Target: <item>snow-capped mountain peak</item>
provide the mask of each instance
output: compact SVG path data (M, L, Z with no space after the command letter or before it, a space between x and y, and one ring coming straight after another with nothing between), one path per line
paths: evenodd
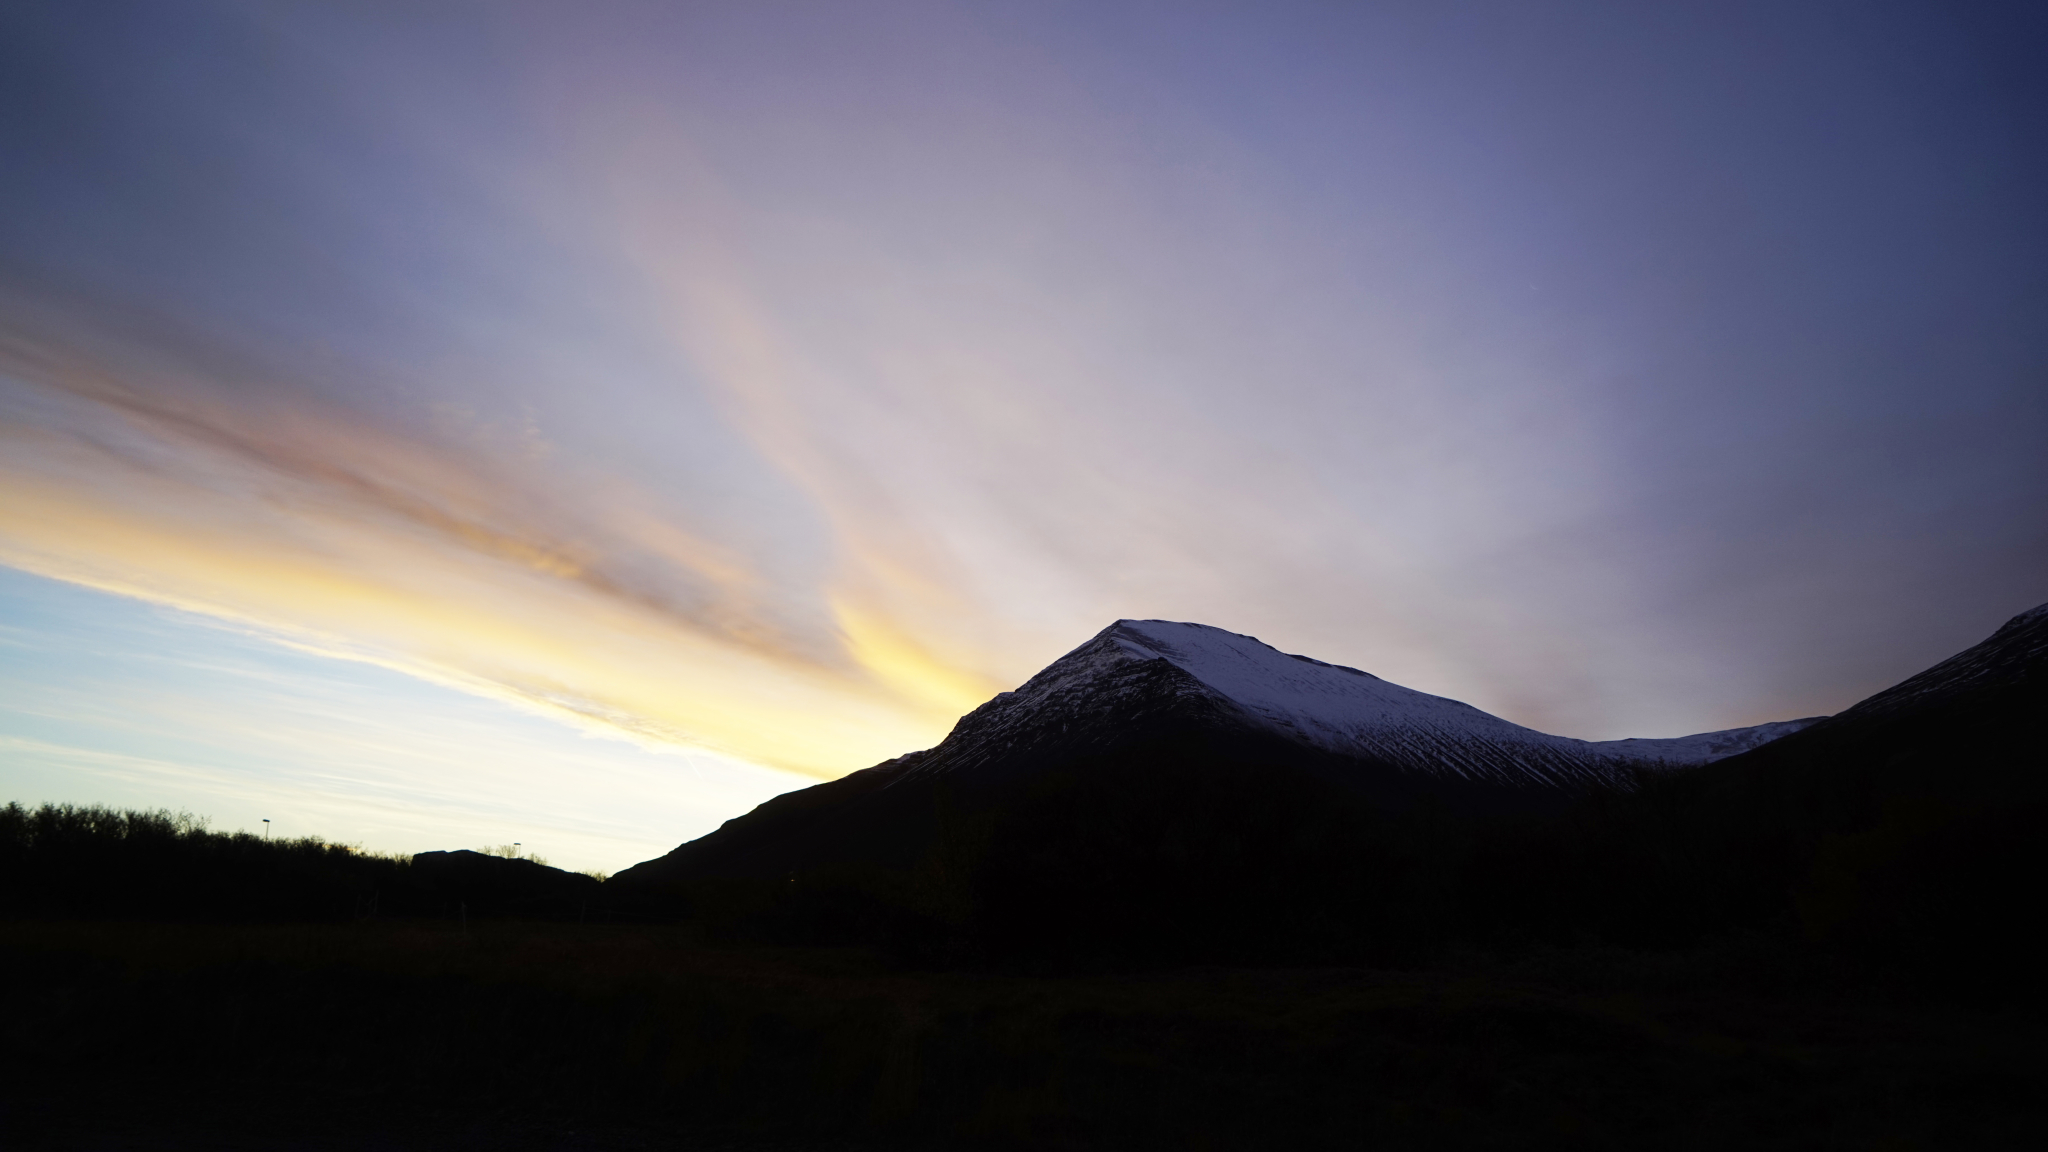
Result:
M1174 712L1201 717L1197 722L1255 731L1315 750L1396 770L1491 784L1568 786L1621 780L1637 768L1705 763L1750 748L1813 723L1808 719L1674 738L1589 742L1537 732L1458 701L1403 687L1356 669L1282 652L1253 638L1206 625L1157 620L1120 620L1013 691L1003 693L963 719L944 743L919 758L909 777L963 771L1037 747L1102 743L1148 717Z

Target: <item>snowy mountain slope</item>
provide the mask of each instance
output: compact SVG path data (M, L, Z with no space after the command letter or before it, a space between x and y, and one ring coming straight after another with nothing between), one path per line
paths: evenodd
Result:
M2048 677L2048 604L2042 604L2014 617L1984 641L1851 707L1839 716L1844 720L1907 712L1941 700L1995 688L2016 685Z
M1827 717L1808 717L1741 728L1714 731L1675 738L1632 738L1588 743L1589 747L1600 752L1642 762L1653 762L1672 767L1708 763L1750 750L1821 722Z
M1549 735L1501 719L1461 702L1408 689L1355 669L1281 652L1250 637L1199 624L1123 619L1056 662L1014 692L1003 693L963 719L950 736L905 773L906 779L974 770L999 758L1110 735L1147 717L1172 714L1278 737L1288 742L1385 767L1485 784L1567 786L1621 779L1635 767L1697 765L1751 748L1815 722L1807 719L1673 738L1590 742Z

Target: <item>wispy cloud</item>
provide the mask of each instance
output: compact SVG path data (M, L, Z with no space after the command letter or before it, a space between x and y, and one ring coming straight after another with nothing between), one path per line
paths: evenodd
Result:
M929 742L954 712L868 674L837 635L793 635L764 598L745 556L647 512L620 478L603 494L549 492L544 469L523 473L414 434L384 429L311 398L275 392L236 406L205 383L118 377L118 366L64 364L47 355L8 363L8 400L0 559L31 571L259 626L312 650L377 663L650 740L689 742L798 771L828 775Z

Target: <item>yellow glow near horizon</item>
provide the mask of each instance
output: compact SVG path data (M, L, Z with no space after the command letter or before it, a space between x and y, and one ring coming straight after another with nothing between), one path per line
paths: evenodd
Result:
M877 615L840 609L847 650L837 657L777 639L768 625L720 620L721 614L745 617L751 577L740 558L636 512L624 517L634 535L712 594L729 594L732 601L701 619L681 615L600 577L574 544L476 527L455 516L391 518L378 502L351 504L323 485L317 436L303 437L295 450L317 458L294 473L232 476L231 461L210 460L212 484L155 474L57 438L15 428L0 480L0 562L48 576L252 625L309 650L382 665L636 740L704 748L813 777L828 778L937 742L957 714L979 702L972 679L948 671ZM183 443L175 447L200 459L206 453ZM386 456L403 457L403 445L386 445Z

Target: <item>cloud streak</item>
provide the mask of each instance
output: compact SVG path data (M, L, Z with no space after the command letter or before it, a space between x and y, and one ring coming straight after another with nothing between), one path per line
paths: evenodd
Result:
M804 773L836 774L854 757L884 758L928 739L952 714L891 690L828 637L791 638L757 604L757 578L744 558L637 509L622 483L608 500L568 508L487 461L373 426L302 397L231 406L201 387L151 380L152 388L48 355L10 358L11 416L0 431L6 438L0 557L27 570L277 630L314 649L375 662L652 740L689 742ZM886 644L868 624L864 651Z

